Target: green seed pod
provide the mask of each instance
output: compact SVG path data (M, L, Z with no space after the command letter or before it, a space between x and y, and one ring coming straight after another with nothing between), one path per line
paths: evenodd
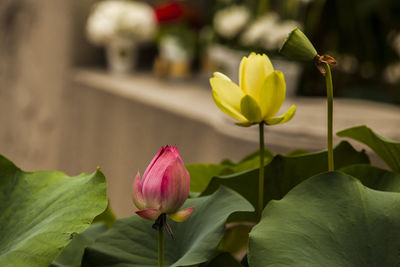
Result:
M295 28L289 35L283 44L279 51L279 52L287 57L295 60L308 61L313 61L313 60L317 54L316 50L304 33L299 29Z

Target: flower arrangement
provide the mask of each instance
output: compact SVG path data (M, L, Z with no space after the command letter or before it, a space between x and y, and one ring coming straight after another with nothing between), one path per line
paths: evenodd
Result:
M146 3L140 2L121 0L106 0L98 3L94 6L90 15L89 16L86 29L89 40L95 44L99 44L103 45L109 43L114 38L121 36L129 38L137 42L150 40L154 35L156 28L156 19L152 7Z
M200 22L198 10L192 5L184 1L169 0L162 1L154 6L156 16L159 28L158 28L156 41L158 46L158 55L154 63L153 70L155 74L159 77L177 79L182 79L187 78L190 74L192 61L196 55L197 43L197 28Z
M218 34L227 39L231 39L238 35L248 22L250 18L250 13L248 9L244 6L234 5L221 10L216 13L213 20L213 24L215 29Z
M297 27L301 27L300 23L296 21L292 20L281 20L278 14L271 12L262 16L251 22L251 24L245 29L243 33L240 37L240 43L247 47L254 47L261 48L265 50L276 50L280 47L282 43L293 28Z

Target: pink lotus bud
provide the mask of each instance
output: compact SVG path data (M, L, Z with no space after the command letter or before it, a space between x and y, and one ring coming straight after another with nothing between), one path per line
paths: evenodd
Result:
M168 214L174 220L180 222L184 221L189 218L193 211L194 207L187 208L178 212L178 210L188 198L190 187L190 175L187 171L176 147L172 147L168 145L160 149L145 171L141 180L139 171L134 179L133 186L133 200L139 211L135 212L142 217L149 220L155 220L163 213Z

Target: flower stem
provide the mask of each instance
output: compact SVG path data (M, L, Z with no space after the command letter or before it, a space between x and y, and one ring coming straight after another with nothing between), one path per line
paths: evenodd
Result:
M328 147L328 170L330 171L334 171L334 167L333 146L333 133L332 135L333 129L333 86L331 72L330 67L328 63L324 63L324 68L326 72L325 78L327 91L327 113L328 117L327 119L328 125L327 125Z
M161 224L159 228L158 229L158 267L163 267L164 265L164 224ZM162 214L161 216L163 216Z
M261 219L264 203L264 125L262 121L259 125L259 147L260 155L259 176L259 183L258 202L258 220L262 220Z

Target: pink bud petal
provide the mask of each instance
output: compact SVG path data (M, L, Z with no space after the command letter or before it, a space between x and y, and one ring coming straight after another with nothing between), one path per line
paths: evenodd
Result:
M194 210L194 207L191 207L184 209L169 215L171 219L177 222L183 222L187 220L190 217Z
M157 153L153 158L152 160L146 169L142 177L143 183L144 181L147 176L149 171L150 171L157 160L163 153L164 152L164 148L162 146Z
M132 193L133 201L136 206L139 210L145 209L146 207L146 205L143 198L142 191L142 187L140 179L140 174L138 171L134 179L132 187Z
M165 174L166 170L169 166L173 166L178 156L180 160L179 154L176 154L172 147L166 146L168 147L164 148L156 155L157 159L152 161L152 162L147 169L145 175L143 175L142 184L142 191L144 200L148 208L152 208L159 209L161 204L162 194L162 184Z
M149 220L154 221L160 216L161 212L159 210L155 209L147 209L145 210L141 210L136 212L138 215L145 219Z
M172 147L173 151L180 157L180 156L177 146L173 146L175 147Z
M161 185L161 202L160 211L167 213L172 213L177 211L183 204L186 200L189 194L190 188L190 176L183 163L180 157L176 157L174 161L165 171Z

